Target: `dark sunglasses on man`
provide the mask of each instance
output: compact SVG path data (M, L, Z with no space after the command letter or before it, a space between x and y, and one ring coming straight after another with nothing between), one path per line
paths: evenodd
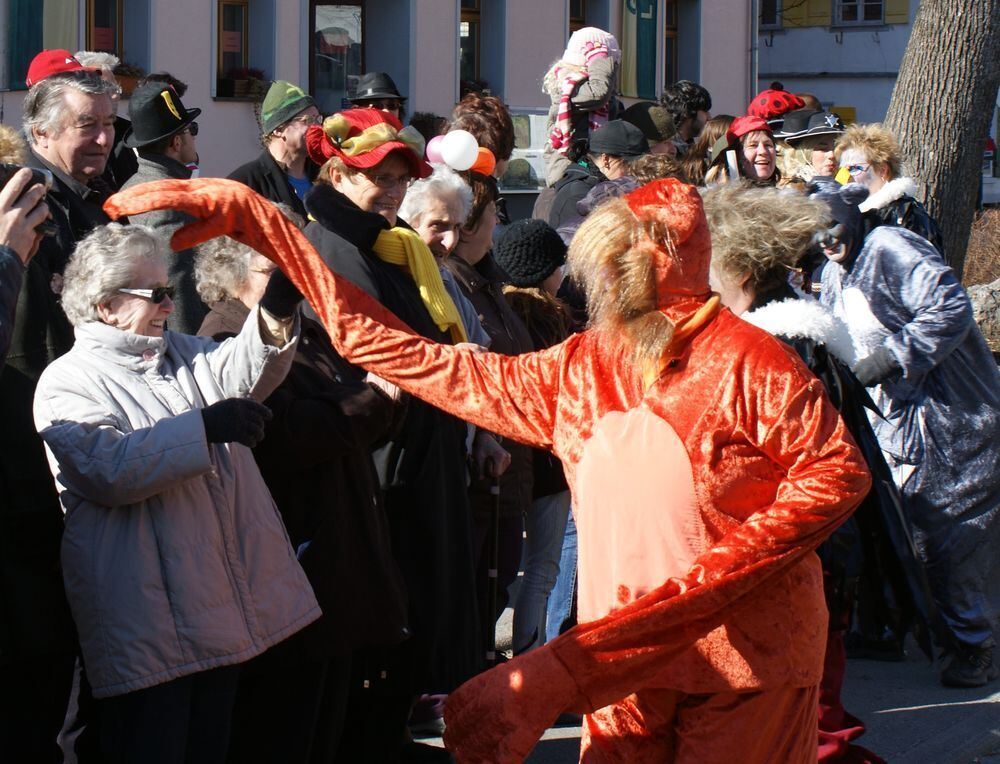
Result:
M197 137L199 130L199 124L195 121L193 121L185 127L185 131L189 133L193 137Z
M168 297L173 301L175 290L173 286L160 287L151 288L120 288L117 292L140 297L156 304L160 304Z

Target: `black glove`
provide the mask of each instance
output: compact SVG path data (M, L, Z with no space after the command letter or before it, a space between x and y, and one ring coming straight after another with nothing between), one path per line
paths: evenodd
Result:
M276 269L272 274L259 304L277 319L287 319L293 316L300 302L304 299L301 293L280 269Z
M273 414L268 407L251 399L239 398L230 398L215 403L201 410L207 441L211 443L225 443L236 442L251 448L255 447L264 437L266 423L272 419Z
M854 369L854 373L860 382L867 387L881 383L894 375L902 368L888 348L881 346L868 356L857 363Z

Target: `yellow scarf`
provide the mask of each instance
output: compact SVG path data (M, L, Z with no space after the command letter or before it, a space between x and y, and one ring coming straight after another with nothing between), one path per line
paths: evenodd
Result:
M401 267L408 272L418 288L421 297L435 324L443 331L448 331L455 343L469 341L458 310L445 287L436 261L426 244L414 231L399 227L380 232L373 248L374 253L384 262Z

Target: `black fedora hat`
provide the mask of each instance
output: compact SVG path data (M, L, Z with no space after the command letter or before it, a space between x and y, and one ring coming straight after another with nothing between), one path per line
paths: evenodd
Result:
M803 109L786 114L784 123L780 132L775 132L775 137L783 140L792 145L803 138L824 135L839 135L846 130L838 114L817 110Z
M141 148L172 136L193 122L202 111L198 108L186 109L174 89L163 82L150 82L135 90L132 95L129 105L129 115L132 125L131 129L124 140L125 145L131 148Z
M363 74L359 79L355 93L348 100L353 103L385 98L394 98L404 103L407 98L400 94L393 80L386 72L369 72Z

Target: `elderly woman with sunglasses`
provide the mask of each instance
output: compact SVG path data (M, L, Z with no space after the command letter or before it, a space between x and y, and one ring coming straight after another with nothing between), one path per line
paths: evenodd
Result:
M412 399L399 434L375 454L396 556L408 589L411 639L397 650L356 662L356 686L372 687L357 703L351 701L340 754L343 760L397 761L409 753L401 751L410 707L420 693L448 693L479 670L483 658L479 644L466 463L466 423L425 403ZM308 131L306 139L311 158L321 166L317 184L305 200L312 221L304 231L329 269L354 283L406 322L416 333L440 343L453 344L468 341L460 313L445 288L435 258L418 233L398 218L398 212L411 179L428 177L432 169L423 161L423 139L413 127L404 128L394 116L376 109L352 109L338 113ZM352 720L351 710L363 707L369 711L366 720Z
M66 268L62 304L75 329L75 346L45 370L36 390L34 413L66 515L61 555L67 596L78 631L85 670L99 704L101 759L108 762L225 762L239 666L315 620L321 613L250 450L261 439L270 411L260 403L285 377L295 352L298 323L294 318L301 297L294 290L269 288L236 337L221 343L167 331L165 324L174 307L166 262L167 246L149 227L110 225L96 229L79 245Z

